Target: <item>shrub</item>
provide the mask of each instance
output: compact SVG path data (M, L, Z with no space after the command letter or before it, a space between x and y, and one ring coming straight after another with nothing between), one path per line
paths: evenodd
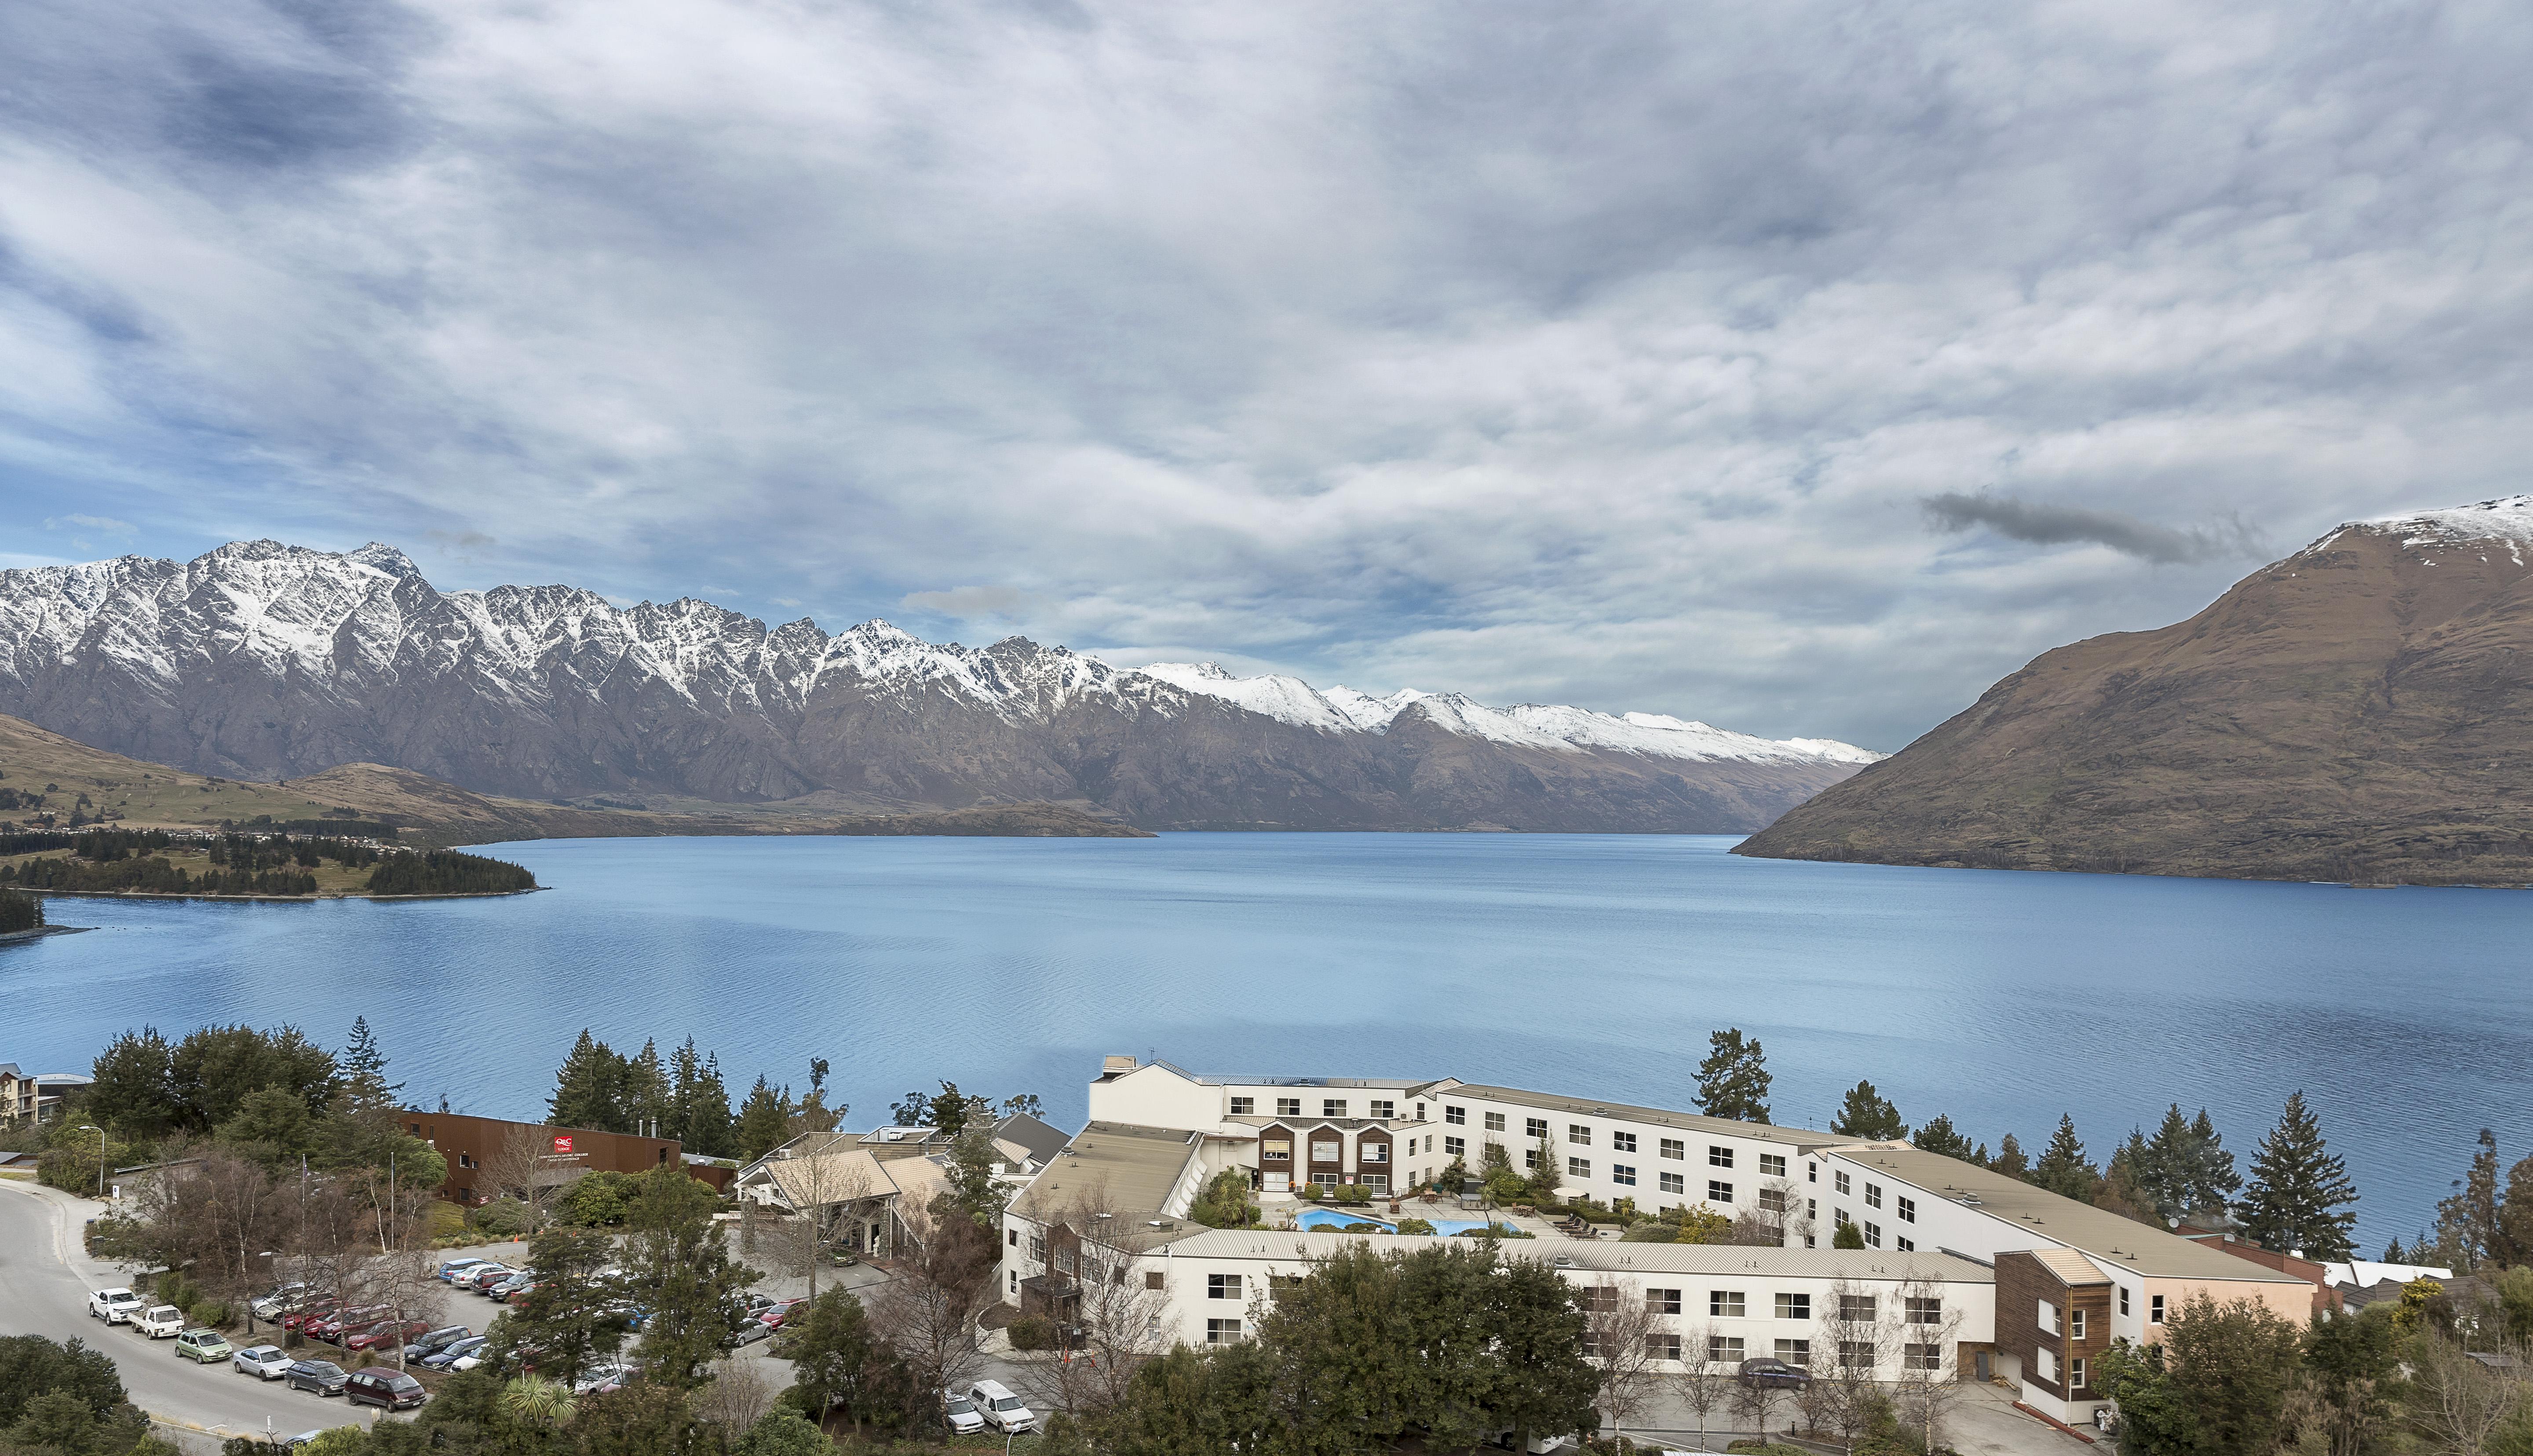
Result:
M1053 1334L1051 1326L1045 1318L1031 1315L1014 1319L1007 1329L1012 1348L1017 1351L1039 1351L1051 1348L1053 1344Z
M1621 1242L1644 1243L1677 1243L1679 1229L1672 1223L1650 1221L1637 1224L1627 1229L1621 1238Z
M1415 1235L1432 1236L1437 1232L1434 1224L1424 1219L1410 1216L1401 1218L1397 1223L1396 1232L1401 1235Z
M227 1301L203 1299L188 1307L189 1317L197 1324L225 1330L237 1322L232 1305Z
M473 1225L478 1231L502 1239L515 1238L525 1230L527 1222L526 1206L515 1199L498 1198L474 1209L469 1216Z
M1344 1206L1366 1206L1373 1201L1374 1195L1369 1190L1359 1185L1347 1184L1327 1190L1322 1201Z

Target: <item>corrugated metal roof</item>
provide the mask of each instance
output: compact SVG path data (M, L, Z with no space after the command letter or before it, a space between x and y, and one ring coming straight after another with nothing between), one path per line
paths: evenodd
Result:
M1098 1204L1101 1211L1130 1215L1156 1214L1202 1141L1197 1132L1090 1122L1032 1181L1012 1206L1025 1216L1043 1219L1089 1201Z
M2110 1283L2109 1278L2085 1255L2072 1250L2051 1248L2031 1251L2032 1256L2058 1278L2061 1283L2071 1287Z
M1760 1140L1784 1142L1799 1148L1826 1146L1843 1140L1832 1135L1811 1130L1798 1130L1597 1099L1580 1098L1495 1085L1463 1083L1437 1088L1431 1095L1439 1098L1464 1093L1473 1098L1523 1104L1579 1116L1585 1115Z

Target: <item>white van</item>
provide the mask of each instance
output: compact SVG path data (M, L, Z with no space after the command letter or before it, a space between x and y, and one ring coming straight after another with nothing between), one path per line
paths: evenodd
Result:
M162 1306L151 1308L132 1317L130 1322L151 1339L174 1338L185 1329L184 1313L174 1306Z
M973 1382L968 1396L983 1420L995 1429L1008 1433L1028 1432L1033 1428L1034 1417L1023 1401L999 1382L990 1379Z

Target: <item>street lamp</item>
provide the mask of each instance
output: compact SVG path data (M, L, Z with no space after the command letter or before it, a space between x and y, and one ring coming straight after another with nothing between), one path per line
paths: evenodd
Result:
M100 1169L98 1197L102 1200L106 1194L106 1174L107 1162L106 1136L103 1130L93 1125L80 1125L80 1131L98 1131L100 1143L99 1154Z

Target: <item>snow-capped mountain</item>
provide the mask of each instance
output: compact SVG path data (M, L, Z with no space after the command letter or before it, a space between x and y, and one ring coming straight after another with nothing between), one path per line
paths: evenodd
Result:
M1234 677L1208 664L1127 669L1018 637L980 648L931 643L879 620L830 635L808 619L776 626L692 599L619 609L588 590L558 586L440 593L399 551L378 544L340 554L260 541L231 544L187 563L142 557L0 572L0 710L109 750L209 773L270 780L367 760L425 772L480 791L542 797L643 790L737 803L828 794L843 802L884 807L1088 799L1147 826L1748 830L1876 757L1843 743L1766 740L1667 718L1526 705L1499 711L1453 693L1319 691L1293 677Z
M1875 763L1884 755L1830 739L1770 740L1665 716L1632 712L1619 717L1568 706L1524 704L1504 709L1490 708L1460 694L1407 689L1377 698L1338 684L1324 692L1298 678L1283 675L1234 676L1214 663L1155 664L1137 670L1196 693L1215 697L1292 724L1331 731L1383 732L1413 703L1439 728L1497 742L1560 752L1607 751L1698 761Z

